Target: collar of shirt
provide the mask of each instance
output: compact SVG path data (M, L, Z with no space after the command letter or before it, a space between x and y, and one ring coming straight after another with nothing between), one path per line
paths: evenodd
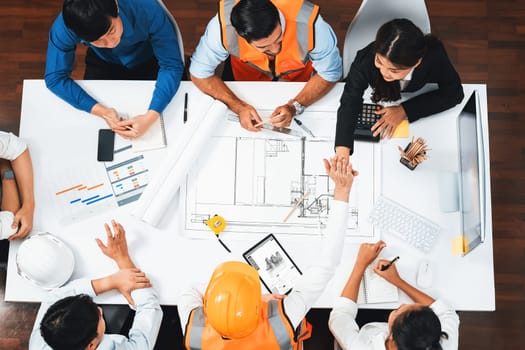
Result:
M412 76L415 68L413 67L405 77L398 82L400 82L400 86L401 90L404 90L409 84L412 79Z
M373 350L386 350L385 343L386 340L384 334L382 333L378 334L376 334L372 339L371 341Z

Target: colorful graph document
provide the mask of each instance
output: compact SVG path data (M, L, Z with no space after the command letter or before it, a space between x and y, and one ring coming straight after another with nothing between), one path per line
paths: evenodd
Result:
M117 207L115 199L115 195L109 183L103 166L95 167L87 167L81 163L59 171L53 178L53 202L56 207L55 212L62 214L61 223L67 224L79 221Z
M114 151L114 161L104 163L108 178L114 193L116 200L118 206L126 205L139 199L149 181L149 172L144 163L144 155L133 152L131 145L127 145Z
M149 180L149 172L144 163L144 155L132 152L132 145L128 144L115 150L113 162L97 163L93 166L83 163L69 163L69 167L54 174L52 182L53 194L53 202L57 213L62 213L61 223L67 224L79 221L133 202L139 199Z

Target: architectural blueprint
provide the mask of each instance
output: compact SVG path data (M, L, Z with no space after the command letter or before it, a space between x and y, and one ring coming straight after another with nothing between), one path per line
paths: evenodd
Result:
M213 237L210 230L203 222L215 214L225 218L227 224L224 232L234 232L240 235L254 233L274 233L292 235L322 235L326 226L332 205L333 183L326 174L322 159L333 156L333 139L329 137L305 138L291 137L273 132L248 133L240 129L238 124L225 122L227 127L217 132L206 151L206 155L199 158L198 164L189 173L185 188L180 191L185 210L185 231L191 238L206 238ZM353 166L361 173L355 179L350 197L347 235L358 241L371 241L375 239L373 228L366 220L372 207L377 188L378 161L374 144L356 144L355 154L351 159ZM309 125L315 125L315 115L311 116Z

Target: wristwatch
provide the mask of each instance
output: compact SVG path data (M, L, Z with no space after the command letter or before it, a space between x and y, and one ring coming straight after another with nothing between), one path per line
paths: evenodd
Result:
M15 177L14 172L11 170L6 170L2 175L2 179L14 179Z
M305 106L302 105L302 104L295 100L292 100L288 101L288 104L291 104L295 109L295 115L300 115L304 112Z

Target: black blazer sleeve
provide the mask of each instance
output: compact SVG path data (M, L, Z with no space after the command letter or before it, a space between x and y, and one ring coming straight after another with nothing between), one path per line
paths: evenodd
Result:
M337 112L337 119L335 141L335 146L344 146L349 148L352 155L354 148L354 131L356 127L357 117L362 108L363 98L363 93L368 87L371 76L371 67L374 67L373 61L374 57L373 52L373 43L358 52L351 66L349 73L346 78L343 92L340 101L340 105Z
M462 85L458 74L452 65L441 42L436 42L429 50L423 59L421 64L415 69L410 83L403 92L412 92L418 90L428 83L438 83L438 89L414 97L402 103L410 123L422 118L437 113L441 112L452 107L461 102L464 96Z

